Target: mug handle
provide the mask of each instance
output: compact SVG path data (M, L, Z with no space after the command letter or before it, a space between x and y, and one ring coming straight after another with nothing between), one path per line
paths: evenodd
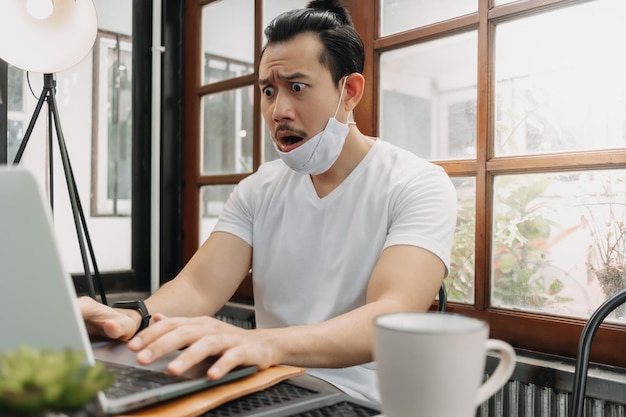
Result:
M493 339L488 339L485 343L485 347L487 351L494 351L500 354L498 365L494 371L489 377L479 388L477 395L477 406L481 404L493 395L503 386L508 382L515 368L516 356L515 352L511 345L501 340Z

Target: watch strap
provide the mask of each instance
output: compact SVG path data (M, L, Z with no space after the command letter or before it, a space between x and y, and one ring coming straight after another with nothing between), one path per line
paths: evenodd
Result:
M151 317L151 316L145 304L142 300L137 300L133 301L127 301L117 302L112 305L113 308L131 309L139 311L141 315L141 321L138 329L135 334L148 327Z

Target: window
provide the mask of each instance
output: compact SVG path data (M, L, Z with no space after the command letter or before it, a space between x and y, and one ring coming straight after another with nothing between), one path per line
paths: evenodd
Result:
M444 167L455 184L460 204L450 274L446 279L450 310L488 320L492 336L508 341L517 347L572 357L587 316L609 293L624 283L624 184L626 180L626 65L623 27L616 20L626 9L622 0L553 1L463 0L346 0L356 26L366 45L366 92L354 115L363 133L380 136ZM304 6L307 2L246 0L189 0L185 27L190 51L186 75L185 226L184 257L187 261L207 235L232 187L266 160L274 158L262 127L254 70L263 41L261 30L280 11ZM592 360L625 367L626 360L618 346L626 341L626 330L619 312L597 335ZM206 106L230 109L231 117L222 119L211 115ZM217 48L227 38L226 52ZM244 28L242 33L232 33L232 27ZM607 268L613 261L622 266Z
M434 160L475 158L476 152L477 31L475 30L382 53L380 60L380 136L385 139L424 158Z
M93 72L94 92L93 101L92 174L91 213L95 216L129 216L131 211L132 135L132 45L130 37L116 33L99 31L94 48L94 63Z
M210 233L230 193L239 181L256 170L262 162L277 157L263 127L259 107L259 92L256 85L258 59L264 40L262 31L272 18L284 11L306 6L307 0L283 0L277 1L245 0L201 1L192 0L186 14L187 39L194 39L192 57L187 57L188 64L186 75L187 90L196 92L194 97L187 97L186 144L185 162L186 192L184 259L188 260Z
M626 53L621 43L626 31L616 21L626 10L626 4L618 0L526 2L446 0L380 0L365 7L357 0L349 1L355 24L364 39L368 53L366 63L369 86L356 118L362 130L370 125L372 135L378 135L444 167L455 184L460 204L450 274L445 280L449 296L449 310L485 319L490 323L492 336L511 342L516 347L573 357L586 318L609 295L626 286L626 200ZM624 366L626 361L615 346L626 342L625 314L618 310L599 333L591 360ZM378 26L367 24L377 15Z

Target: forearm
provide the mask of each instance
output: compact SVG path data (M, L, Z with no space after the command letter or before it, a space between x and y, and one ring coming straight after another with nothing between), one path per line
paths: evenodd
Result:
M146 304L152 314L159 313L172 317L189 317L213 315L226 303L246 276L250 268L251 247L241 239L231 234L218 232L212 234L186 265L176 278L168 282L146 300Z
M154 323L154 317L157 312L171 317L187 317L207 315L212 315L210 305L207 301L200 298L198 292L194 291L187 283L182 280L172 280L165 284L156 292L151 296L143 301L149 313L152 317L150 323ZM143 317L139 310L127 308L117 308L117 311L125 315L136 323L130 327L133 332L139 328ZM130 338L134 333L124 335L124 339ZM183 302L171 302L174 300L186 300Z
M316 324L273 329L261 329L253 330L269 343L270 349L274 349L277 356L274 361L279 364L307 367L336 368L356 365L372 361L373 357L372 341L373 323L375 317L381 314L407 309L392 299L388 299L370 303L352 311L324 322Z
M172 317L190 317L208 315L213 315L223 304L222 300L217 297L210 298L204 293L196 288L188 281L181 276L175 279L166 283L157 291L144 301L151 314L160 313Z
M267 330L267 334L278 353L278 363L307 367L344 367L368 362L373 359L373 327L375 317L387 313L405 311L425 311L430 307L439 288L446 269L440 259L430 252L417 247L397 245L386 249L381 256L368 286L367 303L361 307L321 323L309 325Z

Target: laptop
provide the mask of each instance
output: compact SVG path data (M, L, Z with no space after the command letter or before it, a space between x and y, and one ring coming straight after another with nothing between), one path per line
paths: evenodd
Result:
M32 174L22 167L0 167L0 318L0 352L26 345L60 350L68 348L84 352L87 362L92 365L98 360L113 363L115 368L138 368L156 373L158 382L170 377L165 370L167 364L177 352L147 367L142 367L136 362L134 354L121 342L90 340L76 302L77 297L70 274L64 270L55 238L50 207L45 201L45 196ZM210 363L210 358L207 363L198 364L189 374L175 382L156 387L143 379L136 382L134 391L127 394L118 390L112 398L108 389L98 394L98 400L102 413L117 414L154 404L249 375L258 369L254 366L237 368L220 380L211 380L206 377L206 370Z

